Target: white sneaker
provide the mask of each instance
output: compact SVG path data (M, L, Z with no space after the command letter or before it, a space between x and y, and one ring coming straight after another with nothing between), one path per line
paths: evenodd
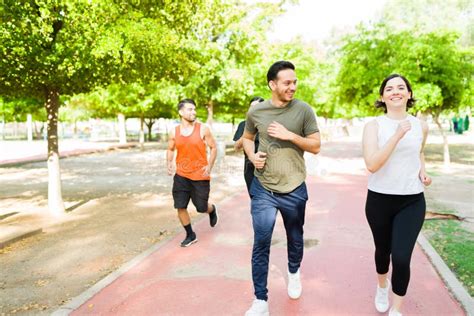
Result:
M378 284L377 283L377 288L375 298L375 306L377 311L381 313L382 313L386 312L389 308L389 296L388 298L389 293L390 283L388 279L387 280L387 286L384 288L380 288Z
M255 299L254 300L249 310L246 311L245 316L269 316L268 302L263 300Z
M402 316L402 314L398 311L394 310L393 307L392 307L389 312L388 316Z
M288 272L288 294L290 298L294 299L298 299L301 295L302 291L302 287L300 277L300 270L298 269L297 273L292 273Z

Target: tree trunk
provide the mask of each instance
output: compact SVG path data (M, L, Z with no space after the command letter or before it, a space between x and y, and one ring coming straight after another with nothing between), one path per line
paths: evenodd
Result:
M213 102L211 99L206 106L208 114L206 123L210 126L212 126L213 120Z
M140 125L139 140L140 148L143 152L144 148L144 119L142 115L140 118Z
M73 125L73 138L76 139L78 138L78 132L77 121L75 118Z
M48 123L47 121L42 124L42 133L43 141L47 141L47 135L48 127Z
M119 134L119 143L121 144L125 144L127 143L126 134L126 120L124 114L120 113L118 114Z
M448 140L447 135L446 136L444 129L443 131L442 125L439 118L439 114L435 114L437 115L434 115L434 120L440 131L443 139L443 153L444 163L444 167L448 169L450 168L450 157Z
M48 152L48 159L47 163L48 167L48 202L49 210L52 215L61 215L65 213L64 203L62 197L60 172L58 142L58 122L59 100L59 91L56 89L50 89L48 88L46 92L46 100L45 105L47 113L47 130Z
M168 119L165 125L165 132L166 132L164 141L167 142L168 142L169 138L170 129L169 128L170 120Z
M156 120L152 119L147 120L149 121L145 120L146 127L147 125L148 141L151 141L152 137L152 128L155 122L155 121Z
M38 126L36 120L33 124L34 128L34 138L38 139L39 138L41 137L41 131L38 131Z
M31 142L33 139L33 133L32 120L32 116L31 114L27 114L27 138L28 142Z
M0 122L0 131L1 137L0 139L3 140L5 139L4 131L5 125L5 120L3 116L2 119Z
M18 122L15 121L13 125L13 135L16 140L18 137Z

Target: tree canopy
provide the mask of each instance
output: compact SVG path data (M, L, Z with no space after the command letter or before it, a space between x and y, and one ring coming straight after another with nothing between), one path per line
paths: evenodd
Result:
M473 75L473 52L459 47L456 43L458 35L454 33L435 32L418 34L408 31L402 31L394 33L382 25L371 30L362 29L355 36L347 37L344 45L341 49L340 69L337 78L339 88L337 92L337 99L345 108L360 107L360 114L356 111L352 112L352 116L371 114L376 113L373 104L378 97L378 88L382 80L391 73L399 73L408 78L413 85L415 98L419 98L420 102L414 109L439 115L441 112L459 107L464 95L469 88L468 84Z

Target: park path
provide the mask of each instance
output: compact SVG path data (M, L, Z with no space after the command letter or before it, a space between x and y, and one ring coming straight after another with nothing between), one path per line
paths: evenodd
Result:
M218 227L210 228L206 217L194 225L199 242L186 249L178 246L183 237L181 233L161 244L152 251L129 265L129 269L123 269L104 282L98 284L60 309L55 314L92 315L243 315L253 298L250 263L252 243L251 219L249 212L249 200L245 191L226 199L219 205L220 221ZM307 183L310 198L308 203L305 227L305 254L301 270L303 287L302 297L298 300L288 299L286 292L286 239L280 217L274 231L271 253L269 279L269 303L271 315L378 315L373 306L375 279L372 238L363 212L366 190L366 174L360 172L339 174L335 173L308 177ZM412 261L412 277L404 308L404 315L465 315L460 306L453 298L421 249L417 244Z
M23 163L27 163L43 161L47 161L47 141L33 141L29 142L25 141L0 141L0 167L16 165ZM120 144L117 142L96 142L71 139L61 140L59 146L59 153L62 158L67 157L107 151L122 148L120 149L136 147L137 143Z

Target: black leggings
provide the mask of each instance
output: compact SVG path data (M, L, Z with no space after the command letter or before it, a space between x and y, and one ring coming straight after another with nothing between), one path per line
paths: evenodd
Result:
M426 208L424 193L409 195L399 195L383 194L375 192L369 190L366 203L366 216L373 235L375 246L375 256L376 270L378 274L384 274L388 272L390 261L390 254L392 257L392 288L394 293L403 297L406 293L410 277L410 263L412 254L417 237L422 227L424 220Z

